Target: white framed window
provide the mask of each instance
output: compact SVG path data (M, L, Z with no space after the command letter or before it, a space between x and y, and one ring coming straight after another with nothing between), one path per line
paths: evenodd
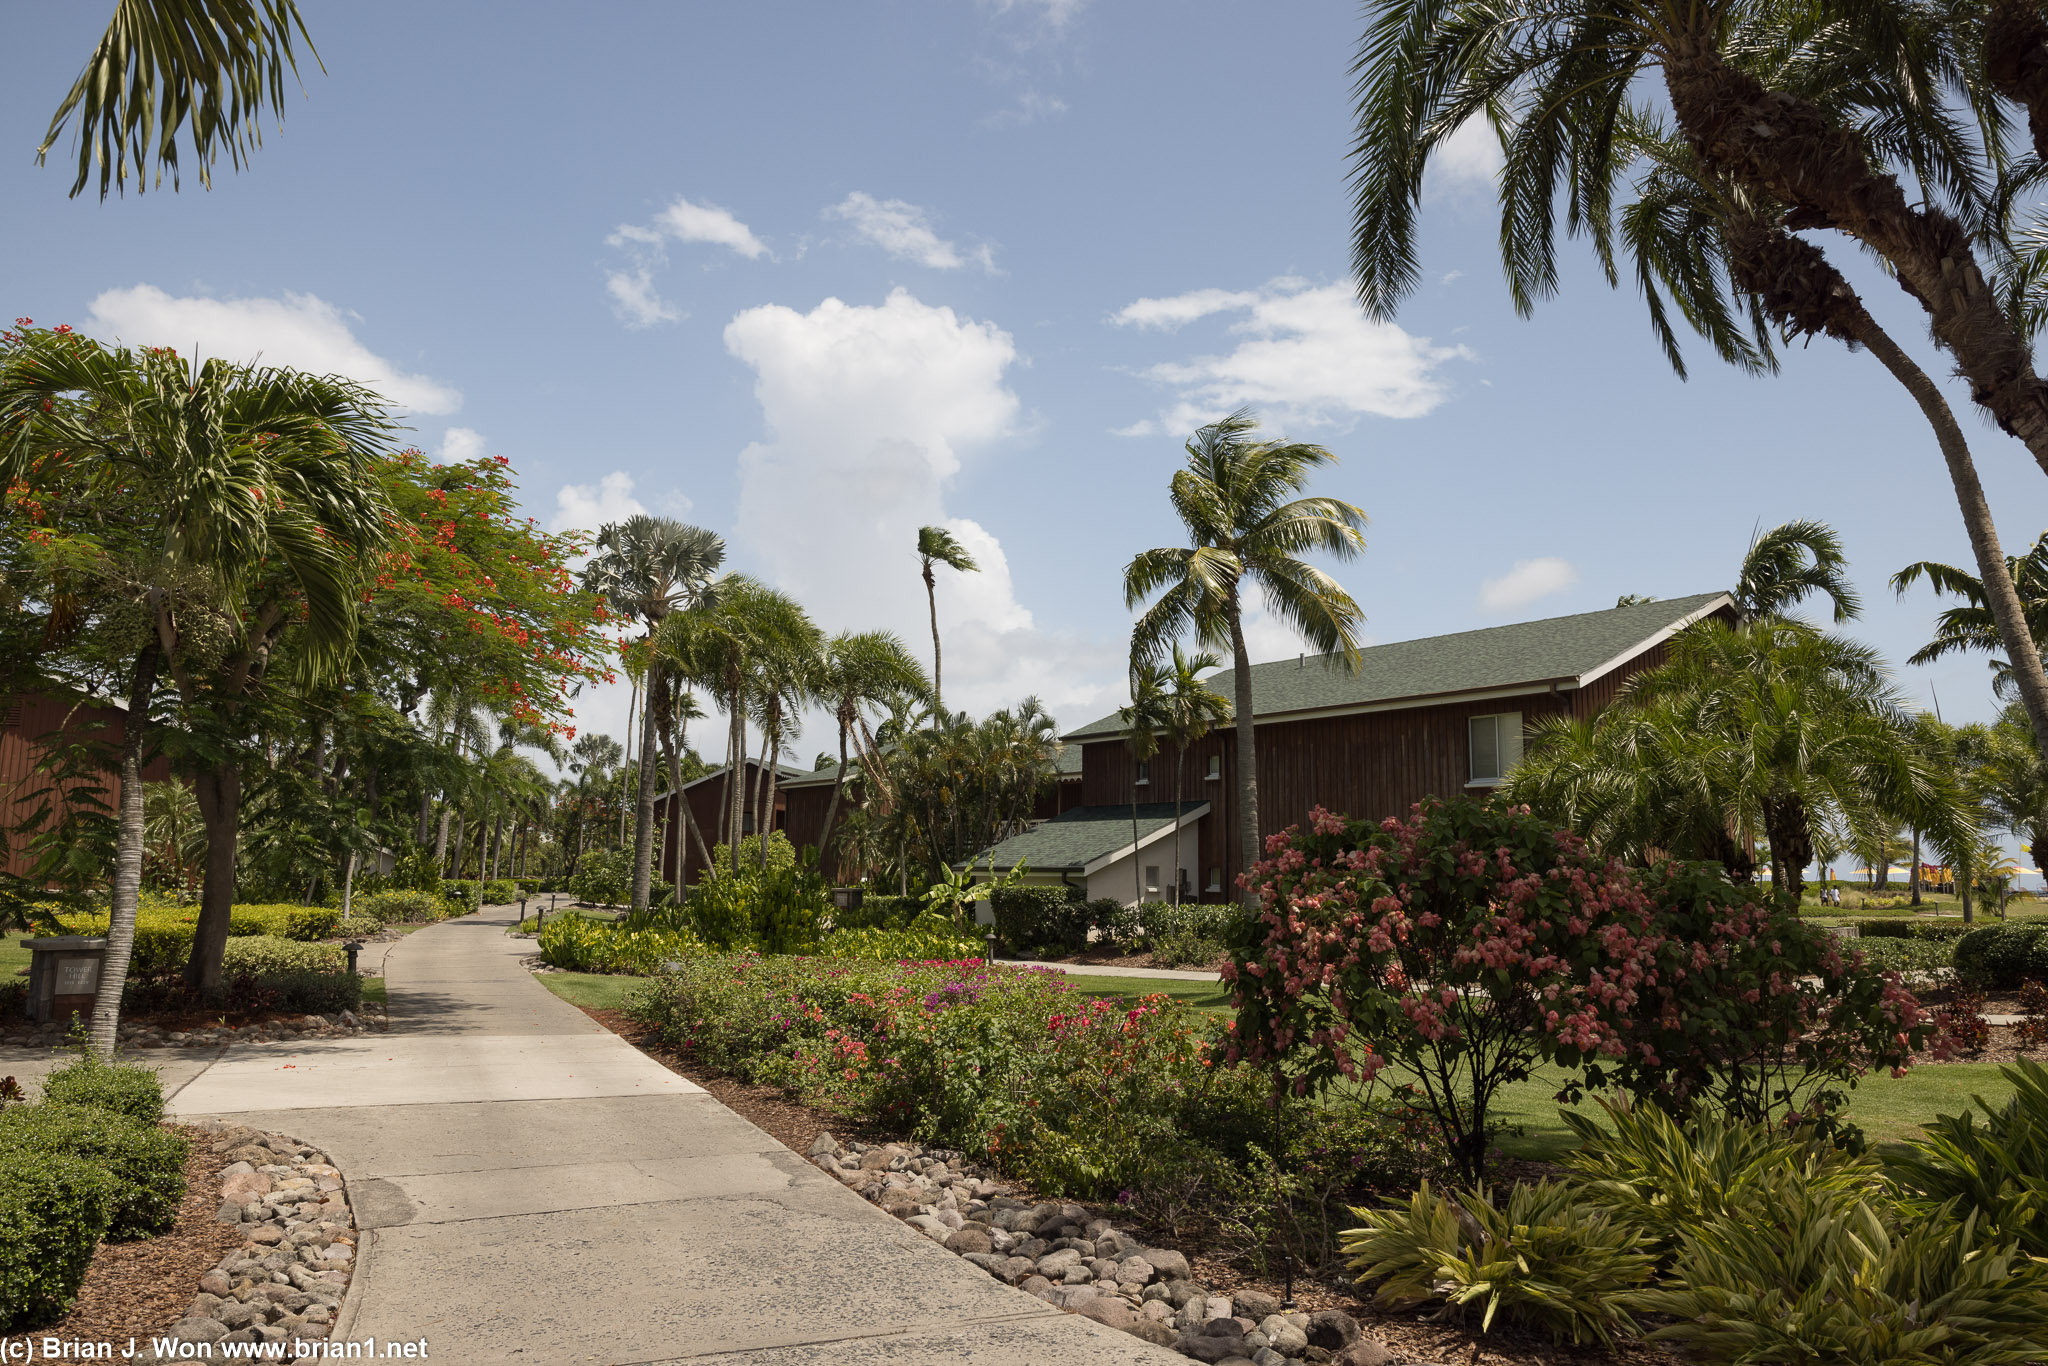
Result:
M1144 876L1144 882L1147 893L1156 896L1160 890L1160 867L1156 865L1146 865Z
M1139 760L1136 764L1136 772L1135 783L1139 786L1150 785L1150 764L1148 760Z
M1470 717L1468 723L1469 786L1496 786L1521 759L1523 750L1522 717L1519 711Z
M1212 781L1221 780L1222 774L1223 760L1221 754L1213 754L1208 757L1205 779Z

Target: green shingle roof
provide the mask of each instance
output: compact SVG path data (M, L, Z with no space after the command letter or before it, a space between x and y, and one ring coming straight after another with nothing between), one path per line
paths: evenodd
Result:
M1080 872L1133 844L1133 812L1130 805L1075 808L977 854L972 864L986 868L992 855L998 874L1024 862L1030 872ZM1172 803L1140 803L1135 810L1139 842L1174 825L1175 807ZM1183 822L1192 822L1207 810L1207 802L1188 802L1179 809Z
M1358 671L1346 671L1338 654L1251 666L1255 717L1342 708L1556 681L1573 681L1641 648L1726 598L1725 593L1706 593L1592 612L1363 648ZM1070 740L1122 733L1123 725L1113 713L1067 734ZM1234 695L1234 669L1210 675L1209 686L1226 697Z

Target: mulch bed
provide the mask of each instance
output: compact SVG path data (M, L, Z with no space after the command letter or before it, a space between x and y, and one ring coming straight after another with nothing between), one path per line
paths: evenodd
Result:
M1334 1308L1353 1315L1368 1332L1402 1355L1455 1366L1678 1366L1680 1359L1649 1344L1628 1343L1614 1351L1553 1345L1545 1338L1501 1327L1484 1336L1454 1324L1428 1322L1428 1316L1382 1313L1360 1297L1349 1283L1328 1283L1300 1275L1291 1283L1294 1302L1305 1312ZM653 1042L639 1024L616 1010L582 1007L584 1013L674 1072L700 1086L721 1103L801 1156L822 1132L844 1142L885 1143L904 1139L849 1118L796 1103L778 1088L742 1082ZM1284 1288L1278 1276L1259 1275L1219 1257L1189 1251L1189 1264L1196 1278L1218 1295L1254 1288L1279 1296ZM1019 1181L1002 1178L1021 1199L1036 1195ZM1514 1175L1555 1174L1547 1164L1528 1164L1533 1171ZM1133 1232L1147 1232L1133 1220Z
M13 1342L50 1337L88 1342L112 1342L118 1355L130 1338L163 1331L181 1318L197 1292L200 1277L243 1241L243 1230L217 1222L221 1154L212 1135L174 1125L192 1144L184 1170L188 1187L173 1228L157 1237L131 1242L98 1245L73 1309L55 1322L0 1341ZM38 1354L28 1359L60 1361Z

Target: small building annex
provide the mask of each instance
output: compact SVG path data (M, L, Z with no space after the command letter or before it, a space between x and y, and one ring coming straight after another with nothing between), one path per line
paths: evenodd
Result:
M1627 678L1663 662L1670 637L1705 617L1735 615L1728 593L1710 593L1365 648L1355 672L1334 655L1252 665L1261 839L1305 820L1316 806L1371 820L1405 813L1420 799L1488 791L1519 759L1530 728L1543 716L1591 717L1612 701ZM1164 748L1150 760L1133 763L1114 713L1062 736L1078 760L1077 797L1063 813L974 857L974 868L1003 872L1024 861L1029 883L1068 882L1089 898L1170 899L1178 882L1182 900L1229 901L1238 875L1234 727L1217 730L1180 755ZM1206 680L1226 698L1235 694L1232 669Z

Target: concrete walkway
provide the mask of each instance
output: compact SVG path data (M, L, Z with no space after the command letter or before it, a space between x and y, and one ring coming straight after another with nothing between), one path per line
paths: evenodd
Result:
M518 963L531 943L504 935L515 909L492 908L420 931L392 948L385 963L391 1032L348 1040L229 1047L209 1063L165 1067L176 1117L211 1116L287 1133L323 1148L345 1175L363 1235L357 1273L337 1324L337 1338L429 1339L429 1361L450 1363L669 1362L907 1366L1185 1366L1185 1359L1004 1286L886 1214L544 989Z

